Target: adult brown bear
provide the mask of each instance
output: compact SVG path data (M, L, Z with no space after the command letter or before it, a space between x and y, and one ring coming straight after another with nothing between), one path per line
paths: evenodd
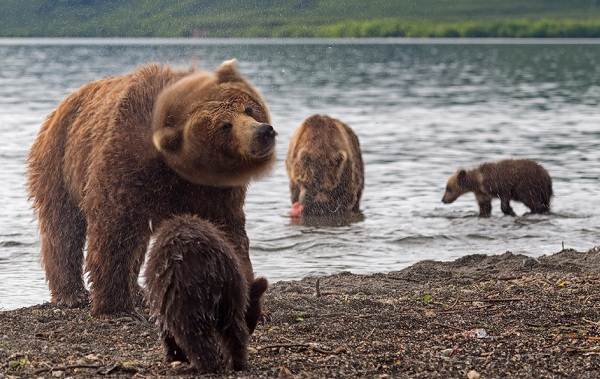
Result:
M243 207L247 182L266 173L274 161L275 135L264 100L254 87L238 73L233 60L224 63L213 73L198 71L177 71L165 66L148 65L126 75L103 79L86 85L64 100L43 125L29 155L28 186L39 221L43 264L54 303L77 306L87 302L88 295L82 278L83 250L87 238L86 270L89 274L93 316L133 312L134 302L140 291L137 280L152 231L152 226L173 215L185 213L194 214L220 227L234 246L247 282L253 283L253 270L249 259Z
M307 118L295 132L290 142L286 162L286 167L290 182L290 187L292 207L291 215L297 217L313 216L336 217L345 216L358 213L362 193L364 186L364 167L358 138L349 126L338 120L324 115L314 115Z

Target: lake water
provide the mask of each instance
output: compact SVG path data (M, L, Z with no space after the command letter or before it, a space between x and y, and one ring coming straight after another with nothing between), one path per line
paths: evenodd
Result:
M508 250L535 256L560 250L562 245L584 250L600 243L600 46L589 40L565 43L521 41L403 41L399 40L274 42L266 40L192 42L188 41L106 40L0 40L0 308L8 309L47 301L49 296L39 262L39 237L24 187L26 154L45 116L69 93L90 80L127 72L146 62L155 61L186 67L193 63L210 70L226 59L236 57L242 70L263 93L271 109L274 127L278 130L278 162L271 177L251 185L246 206L248 231L255 270L274 281L347 270L359 273L397 270L423 259L447 260L474 253L502 253ZM284 161L289 136L305 117L322 112L341 119L351 126L360 138L366 169L366 184L362 204L365 220L342 227L312 227L293 225L287 215L290 204ZM540 161L554 178L553 214L541 216L503 217L496 201L491 219L480 219L472 193L450 205L440 203L447 176L460 166L471 167L482 161L522 156ZM527 209L518 203L512 207L520 215Z

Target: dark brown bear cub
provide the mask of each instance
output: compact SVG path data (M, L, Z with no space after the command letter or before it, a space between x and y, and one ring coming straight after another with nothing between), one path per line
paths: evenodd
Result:
M249 304L259 304L267 285L265 278L258 278L249 289L237 256L224 234L212 224L192 215L180 215L163 222L157 231L155 241L150 251L145 276L148 301L152 312L156 317L168 362L175 360L188 361L200 372L218 372L225 368L230 361L232 369L241 370L246 366L249 325L253 331L260 313L260 307L251 313L245 314Z
M479 205L481 217L489 217L492 209L491 202L493 198L500 198L502 212L506 215L516 216L510 205L510 200L522 202L534 213L546 213L550 211L550 204L553 193L551 177L543 167L534 161L524 159L516 160L511 159L492 163L485 163L474 169L470 170L460 169L448 179L446 190L442 202L447 204L453 202L462 195L469 192L474 192Z
M313 216L346 216L350 214L359 212L360 200L364 185L364 168L358 138L349 126L338 120L327 116L313 115L305 120L295 132L290 142L286 162L286 167L290 182L292 209L291 213L292 217Z

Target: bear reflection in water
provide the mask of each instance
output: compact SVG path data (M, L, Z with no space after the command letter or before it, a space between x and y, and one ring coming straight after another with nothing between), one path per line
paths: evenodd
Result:
M364 186L364 167L358 139L352 129L339 120L324 115L313 115L305 120L295 132L290 142L286 162L286 169L289 177L292 207L290 212L293 222L306 223L344 224L352 221L359 213L360 200Z

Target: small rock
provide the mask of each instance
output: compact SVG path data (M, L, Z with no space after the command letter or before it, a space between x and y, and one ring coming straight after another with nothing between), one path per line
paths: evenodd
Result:
M475 370L470 370L467 374L467 378L470 379L480 379L480 374Z
M539 261L536 259L532 257L526 257L522 262L522 267L525 268L531 268L539 264Z
M64 371L58 370L56 371L52 371L52 376L55 377L62 377L64 375Z
M182 362L180 361L174 361L170 363L171 368L176 369L182 365Z
M281 366L279 369L278 378L283 379L290 379L294 378L294 376L290 370L286 367L285 366Z

